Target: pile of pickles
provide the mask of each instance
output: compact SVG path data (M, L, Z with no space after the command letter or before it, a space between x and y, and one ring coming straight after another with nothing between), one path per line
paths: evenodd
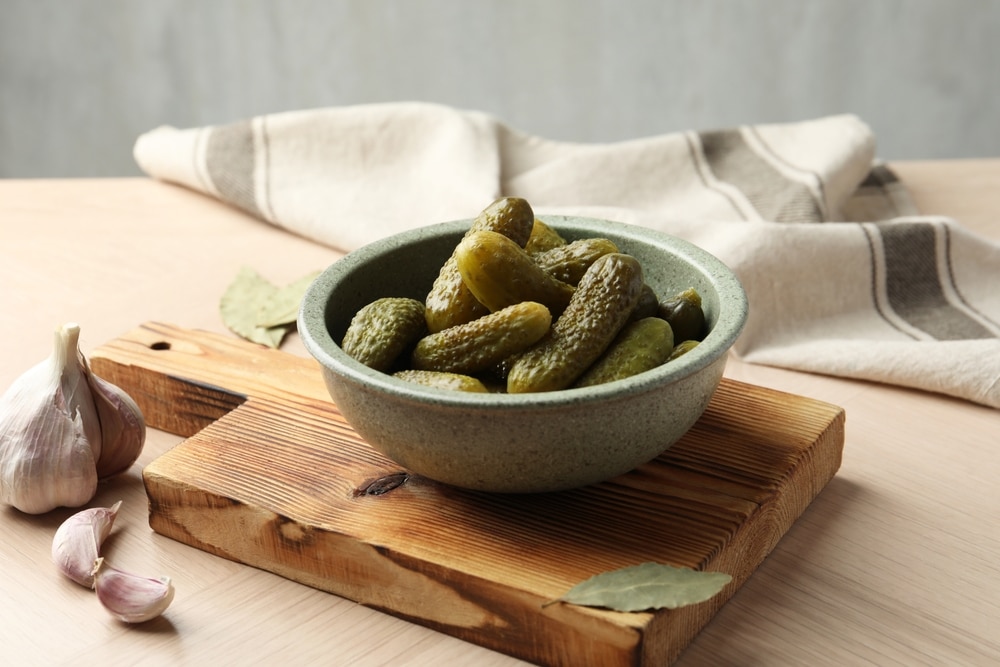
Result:
M641 263L608 239L592 238L569 241L536 217L527 200L507 196L492 203L479 214L443 266L425 300L390 296L374 300L355 314L342 340L342 349L353 358L374 369L418 384L461 391L522 393L551 391L590 386L622 379L670 362L696 346L705 337L706 325L700 296L693 287L662 299L644 282Z

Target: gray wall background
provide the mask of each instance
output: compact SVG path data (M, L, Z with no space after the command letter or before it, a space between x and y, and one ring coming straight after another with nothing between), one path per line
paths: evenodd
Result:
M264 113L314 107L403 100L422 100L489 112L515 128L552 139L585 142L612 141L688 129L710 129L746 123L792 121L845 112L857 113L874 128L881 158L916 159L1000 156L1000 2L989 0L197 0L0 0L0 178L138 175L130 150L137 135L161 124L186 127L229 122Z

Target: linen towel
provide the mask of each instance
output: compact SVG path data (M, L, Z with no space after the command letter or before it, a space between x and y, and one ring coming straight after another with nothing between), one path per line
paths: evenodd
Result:
M137 138L134 157L146 174L211 195L292 232L345 251L404 229L475 215L498 196L524 196L541 219L546 214L576 214L647 226L687 239L720 258L736 272L747 290L751 316L733 351L748 362L892 384L947 394L997 408L1000 402L1000 243L976 235L950 219L918 215L903 185L876 159L874 135L864 122L850 114L791 123L750 125L711 131L688 131L602 144L558 142L517 131L489 114L424 103L389 103L275 113L224 125L182 129L161 126Z

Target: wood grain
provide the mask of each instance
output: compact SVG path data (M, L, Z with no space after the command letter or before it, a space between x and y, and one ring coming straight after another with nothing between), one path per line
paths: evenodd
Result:
M513 496L465 492L412 475L367 446L352 430L329 399L314 361L219 335L150 322L92 351L94 372L121 386L137 400L150 426L186 436L186 440L148 465L143 472L154 531L208 552L263 569L522 659L545 665L663 665L672 662L768 554L840 466L844 435L844 411L830 404L725 379L702 419L683 439L656 460L609 482L563 493ZM541 606L592 574L647 561L729 572L734 582L712 601L678 610L628 614L561 604Z

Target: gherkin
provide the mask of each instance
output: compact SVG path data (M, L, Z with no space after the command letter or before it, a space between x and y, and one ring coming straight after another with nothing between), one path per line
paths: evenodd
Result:
M422 338L417 344L412 354L412 367L416 369L468 374L474 374L492 369L509 357L524 351L548 333L552 319L548 309L542 304L528 301L513 305L468 323L455 326Z
M600 238L584 238L551 249L533 256L535 263L554 277L561 281L571 285L577 285L588 268L598 258L606 254L619 252L618 248L611 240Z
M419 300L402 297L385 297L376 300L361 308L352 319L341 345L345 353L367 366L383 372L388 371L402 354L426 333L426 323L424 315L424 304Z
M488 393L487 387L478 379L467 375L447 372L410 369L405 369L392 374L398 379L434 388L477 393Z
M673 332L668 322L658 317L648 317L633 321L622 330L604 354L580 378L574 386L581 387L596 385L627 378L657 367L666 362L670 356L674 346Z
M601 256L586 272L566 309L553 325L551 334L535 346L516 358L507 375L507 389L509 393L519 393L567 389L601 356L627 322L641 294L643 283L642 267L633 256L618 253Z
M527 242L524 247L526 251L531 255L535 255L566 244L567 240L560 235L559 232L541 220L537 219L534 222L531 233Z
M702 300L700 294L693 288L689 288L674 296L660 301L658 315L669 322L674 332L675 340L679 341L694 340L699 341L703 339L706 333L706 320L702 306Z
M479 231L468 235L460 242L455 251L456 264L463 281L478 301L494 312L503 308L525 301L534 301L544 304L556 317L563 312L575 291L573 287L557 279L536 264L526 252L502 234L486 231Z
M427 328L433 333L455 325L469 322L487 313L488 309L476 300L464 283L459 273L453 252L441 268L425 300ZM481 212L473 222L466 235L481 231L492 231L503 235L523 249L528 240L535 222L534 214L528 202L522 198L504 197L493 202Z

